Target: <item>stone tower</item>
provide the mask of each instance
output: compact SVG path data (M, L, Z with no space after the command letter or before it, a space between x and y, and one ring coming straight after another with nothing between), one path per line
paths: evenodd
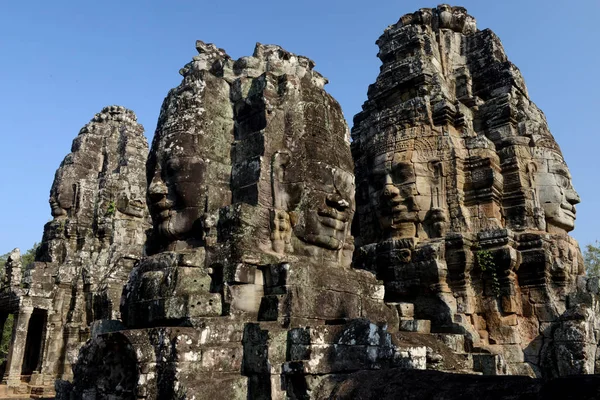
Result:
M357 239L356 266L373 271L386 283L386 300L414 303L417 317L432 320L434 330L466 331L474 346L505 357L504 373L542 375L545 367L544 356L553 341L551 325L567 310L568 296L576 294L578 281L584 273L582 258L578 245L567 233L574 228L575 206L580 200L572 185L568 168L543 114L530 99L521 72L508 59L497 36L491 30L477 30L475 21L464 8L443 5L404 16L378 39L379 57L383 64L376 82L369 87L368 99L354 119L352 148L357 176L357 214L353 232Z
M2 310L16 315L11 351L6 371L6 379L10 386L20 386L22 375L31 375L30 390L52 392L55 378L71 379L71 365L76 361L79 349L89 336L92 322L105 319L120 320L119 306L122 289L134 264L143 254L147 231L150 227L146 201L145 166L148 148L142 128L133 112L120 106L110 106L105 108L83 127L73 142L71 152L65 158L58 169L50 192L50 205L53 219L45 225L43 239L32 269L26 271L23 285L13 284L5 296L13 300L10 309Z
M154 225L148 248L151 254L134 267L124 291L121 308L126 329L99 335L85 347L75 371L74 392L126 397L134 393L149 398L170 398L210 393L230 399L285 394L283 363L290 362L289 372L294 381L320 371L332 373L328 361L304 368L297 362L310 354L300 350L311 344L309 326L337 325L324 349L333 353L333 340L352 319L366 317L383 324L381 328L364 321L348 328L366 334L357 350L363 363L370 363L365 341L372 330L377 336L372 348L386 345L386 321L392 321L391 330L397 330L397 309L382 302L383 288L371 273L350 268L354 246L350 230L354 209L354 180L348 130L339 105L323 88L327 80L315 71L312 60L288 52L278 46L257 44L253 56L233 60L216 46L197 41L198 57L181 69L182 83L170 91L163 103L147 166L149 206ZM109 371L123 371L127 379L116 391ZM285 355L289 332L301 330L289 344L298 348L296 357ZM125 365L140 365L137 373L124 372ZM393 359L391 346L386 360Z

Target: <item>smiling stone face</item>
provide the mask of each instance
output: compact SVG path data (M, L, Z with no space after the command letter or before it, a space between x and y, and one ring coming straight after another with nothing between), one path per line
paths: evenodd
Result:
M518 360L542 359L539 348L528 353L533 346L524 345L539 337L538 327L558 318L571 303L572 295L581 288L582 258L576 241L567 234L574 229L576 204L581 200L573 187L570 173L542 112L530 99L521 73L508 59L497 36L490 30L477 30L474 19L462 8L442 5L434 9L424 9L402 17L397 24L389 26L377 42L382 65L376 81L368 88L368 98L354 119L352 142L357 188L357 209L353 232L356 238L355 266L376 272L386 285L386 297L393 301L414 303L415 315L425 316L440 328L460 322L482 346L492 345L509 350L517 337L526 355ZM495 272L489 274L491 264Z
M271 224L276 230L289 225L289 246L282 246L283 235L277 233L278 240L272 233L273 249L277 252L325 259L338 264L340 252L345 248L351 249L353 241L350 234L350 227L355 210L354 192L355 188L351 154L347 140L347 129L338 103L307 79L295 80L288 78L283 97L296 97L285 106L290 108L272 112L275 116L266 131L269 142L283 144L272 157L271 167L272 203L273 207ZM278 112L288 131L277 129L276 119Z
M547 229L551 233L562 233L569 232L574 229L576 214L575 205L580 202L579 196L573 187L570 172L562 156L557 150L545 147L536 147L533 152L534 158L537 168L534 184L536 189L540 205L544 211Z
M368 201L377 218L384 239L415 238L434 238L443 236L444 227L440 225L446 221L447 207L444 180L444 160L447 155L445 150L433 151L415 146L416 140L393 134L396 138L392 141L390 136L386 140L396 144L387 146L386 151L380 154L381 149L375 140L371 148L380 150L368 156L368 177L365 181L368 186Z
M202 244L204 215L231 203L230 182L230 155L233 132L232 110L229 99L229 84L213 69L223 68L221 63L228 59L228 55L212 46L205 46L199 50L201 54L179 72L184 76L181 84L170 91L163 104L146 169L148 185L148 201L154 226L154 241L158 246L150 252L170 248L176 244L179 248L196 247Z
M321 162L313 161L306 164L307 174L310 178L306 181L298 203L303 205L303 209L297 215L297 220L293 230L295 236L307 245L313 245L330 250L340 250L343 246L349 231L349 227L354 211L354 180L352 174L337 167Z
M416 176L414 166L410 159L413 152L404 151L400 152L391 151L374 157L372 166L370 184L369 188L371 201L376 211L380 226L387 236L394 238L405 237L416 237L416 225L419 207L416 201Z
M194 152L194 148L188 145L194 140L191 135L182 133L177 136L170 136L163 142L166 149L173 149L169 151L165 151L157 162L148 164L148 173L153 175L148 190L151 211L158 235L168 240L183 240L193 235L194 225L199 223L200 216L205 212L206 198L206 161Z
M50 197L49 201L51 209L52 216L56 218L64 216L73 217L81 206L81 192L82 186L86 186L87 181L95 180L97 176L102 170L103 165L102 154L102 140L95 132L84 135L80 135L74 140L73 147L73 151L65 158L56 174L50 193Z
M240 77L232 83L232 97L235 122L235 140L232 149L232 191L233 203L244 203L252 208L252 216L247 218L247 228L239 229L241 237L249 241L243 245L237 242L238 252L248 254L256 250L255 257L260 258L266 254L280 261L302 258L304 262L339 265L341 254L353 248L350 226L355 209L353 163L349 145L348 130L340 105L322 88L326 80L313 69L314 63L305 57L294 55L277 46L257 44L254 56L240 59L236 63ZM256 70L256 66L263 66L263 71Z

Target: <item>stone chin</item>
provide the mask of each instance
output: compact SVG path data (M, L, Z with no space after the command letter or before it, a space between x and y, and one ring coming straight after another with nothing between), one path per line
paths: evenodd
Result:
M51 211L51 215L55 218L62 216L64 216L67 214L66 210L62 208L54 198L50 198L49 203L50 203Z
M200 213L198 209L187 209L183 210L164 210L159 214L154 216L156 223L156 228L158 235L170 241L186 239L193 235L195 225L200 219Z
M319 211L313 210L309 211L307 217L306 226L303 227L302 232L297 229L297 237L305 243L330 250L336 251L342 249L346 239L347 221L351 219L348 213L338 211L331 209L324 209Z
M569 204L568 205L558 204L544 204L543 208L545 214L548 231L552 233L552 230L562 230L569 232L573 230L575 226L575 207Z

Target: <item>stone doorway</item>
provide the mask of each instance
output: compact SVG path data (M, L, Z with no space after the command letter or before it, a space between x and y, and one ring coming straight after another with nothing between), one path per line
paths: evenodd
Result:
M29 376L35 371L39 371L41 363L40 361L43 347L43 341L47 319L47 310L34 309L29 323L21 373L22 376Z

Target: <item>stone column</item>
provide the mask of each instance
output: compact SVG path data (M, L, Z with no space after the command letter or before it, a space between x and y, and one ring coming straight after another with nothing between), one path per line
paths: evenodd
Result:
M13 325L12 342L9 353L5 375L5 379L4 379L9 387L19 387L21 382L21 373L27 337L29 322L33 311L33 307L22 307L17 314Z

